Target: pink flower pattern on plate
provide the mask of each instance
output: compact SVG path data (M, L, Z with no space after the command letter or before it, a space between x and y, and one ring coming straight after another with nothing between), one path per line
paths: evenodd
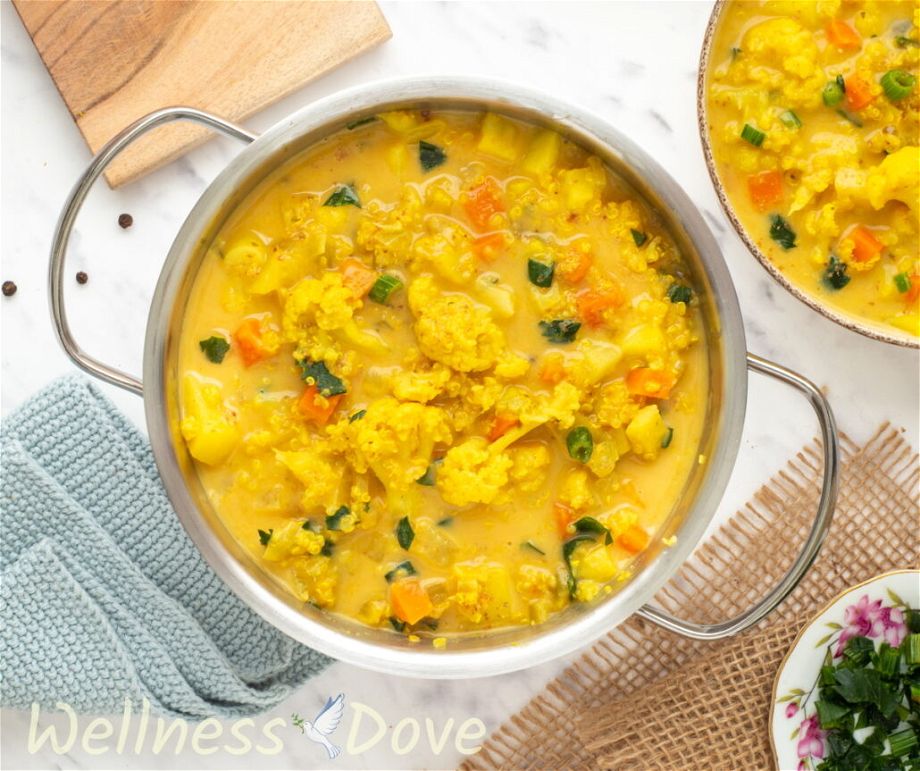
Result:
M853 637L862 636L872 638L881 638L893 647L900 645L907 632L902 609L883 606L881 598L870 602L868 595L863 595L857 603L846 608L844 616L845 625L839 636L834 656L841 656L847 641Z
M825 753L825 746L826 732L820 729L816 715L809 716L801 723L797 748L797 753L800 760L800 769L806 758L823 758Z

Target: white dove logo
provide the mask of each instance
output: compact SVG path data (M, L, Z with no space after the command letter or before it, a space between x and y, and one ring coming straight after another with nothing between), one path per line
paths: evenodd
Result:
M338 726L343 716L345 699L344 694L339 693L335 698L329 697L320 711L312 721L303 721L301 728L307 738L314 742L322 745L326 750L330 759L336 758L341 753L341 748L329 741L328 737Z

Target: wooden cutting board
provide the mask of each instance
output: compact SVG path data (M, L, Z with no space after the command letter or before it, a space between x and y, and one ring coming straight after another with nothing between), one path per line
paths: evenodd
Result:
M94 152L119 131L148 112L174 104L196 107L233 120L242 120L336 66L390 38L391 31L375 2L352 1L258 0L13 0L17 11L90 148ZM124 152L109 168L105 176L112 187L120 186L179 156L209 136L208 129L176 123L156 130Z

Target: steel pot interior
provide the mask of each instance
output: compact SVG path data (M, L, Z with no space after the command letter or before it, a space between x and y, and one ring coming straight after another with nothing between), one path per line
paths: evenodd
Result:
M747 394L744 334L736 294L714 238L690 199L656 162L628 138L592 114L512 84L452 78L380 82L345 91L308 106L280 122L243 150L219 175L200 198L180 230L166 259L150 309L144 357L144 399L149 435L165 488L186 530L215 571L241 599L271 623L299 641L340 660L379 671L408 676L450 678L490 675L517 670L569 653L613 628L646 603L688 557L715 513L737 455ZM709 353L711 385L703 437L698 451L706 461L696 466L680 498L651 546L635 565L632 578L603 600L586 606L571 606L541 625L468 634L451 638L445 650L408 642L403 636L368 628L301 603L259 567L235 541L213 510L199 481L179 431L177 361L179 334L192 284L207 247L230 213L271 170L347 123L381 111L423 107L497 111L558 130L599 156L651 203L669 229L694 276L704 319L704 342ZM677 542L666 548L661 539L674 535Z

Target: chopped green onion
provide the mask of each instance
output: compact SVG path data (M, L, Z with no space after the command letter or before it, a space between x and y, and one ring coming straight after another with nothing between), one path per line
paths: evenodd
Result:
M273 533L273 529L265 530L259 529L258 534L261 545L267 546L271 538Z
M901 653L899 648L893 648L887 643L882 643L875 657L874 662L875 667L883 677L890 678L894 676L898 671Z
M821 700L815 703L815 707L820 727L825 730L844 727L844 719L850 715L850 710L848 707L839 705L831 702Z
M745 124L740 135L742 139L748 142L753 146L760 147L766 137L765 133L757 129L749 124Z
M583 463L587 463L591 457L593 452L594 446L593 438L588 428L580 426L572 429L567 433L566 444L570 457Z
M218 336L212 336L207 339L199 341L199 347L209 361L218 364L222 363L223 359L230 348L230 344L225 338Z
M443 164L447 158L445 150L438 146L422 140L419 143L419 158L421 167L425 172Z
M920 704L920 684L910 684L910 699L914 702Z
M847 275L848 265L838 259L835 255L831 255L827 266L823 274L822 279L823 283L829 288L835 290L839 290L845 287L850 281L851 277Z
M339 531L341 528L341 521L343 517L351 513L348 506L342 505L331 515L327 516L325 520L325 526L327 530L334 531Z
M407 576L416 575L416 570L410 561L406 560L396 565L395 567L385 574L384 578L389 583L402 575Z
M845 89L842 77L838 76L837 80L828 82L822 90L822 100L826 106L834 106L838 104L843 100Z
M916 47L920 46L920 42L912 38L905 36L896 36L895 41L896 45L901 48L912 47Z
M786 110L781 113L779 117L781 122L786 126L790 128L797 129L801 127L802 123L794 111L790 110Z
M880 83L886 96L892 101L900 101L909 95L912 91L916 83L916 78L909 73L903 70L896 69L886 72L881 78Z
M916 609L907 609L905 612L907 626L910 632L915 633L920 633L920 610Z
M912 633L906 637L902 644L904 653L905 660L908 666L914 666L920 664L920 634L916 633Z
M666 294L669 300L673 303L683 302L685 304L690 302L692 297L692 291L690 287L677 283L673 283L668 289Z
M551 286L554 278L554 262L545 262L533 259L528 259L528 278L530 282L536 286L546 288Z
M770 216L771 225L769 231L770 238L785 250L793 249L796 245L796 234L787 221L781 215L775 214Z
M342 380L329 372L325 362L314 362L304 359L297 362L302 369L301 378L309 384L313 384L322 395L326 397L343 394L348 392Z
M895 275L894 280L897 290L901 293L905 293L909 291L910 287L910 281L907 273L903 272ZM910 611L914 613L919 611Z
M843 656L853 665L862 667L869 663L871 655L874 651L874 644L872 640L863 636L857 636L849 639L846 644L843 651Z
M673 427L668 427L667 433L666 433L661 442L661 447L664 449L668 448L672 442L674 431Z
M389 620L395 631L400 632L404 632L407 623L395 617L390 617Z
M339 185L336 189L326 200L323 205L326 206L341 206L352 205L361 208L361 205L357 193L351 185Z
M389 274L385 274L378 277L368 295L369 299L380 304L386 304L392 294L403 287L403 282L397 277Z
M644 245L648 239L647 234L641 231L635 229L631 229L630 231L635 244L638 248Z
M580 322L570 319L557 319L550 321L540 321L539 326L542 335L551 342L556 343L568 343L572 342L581 326Z
M891 734L888 738L890 746L891 755L898 757L910 754L918 745L918 738L916 732L912 729L908 727Z
M366 414L368 410L362 409L354 413L349 417L348 422L352 423L363 418Z
M521 549L527 549L536 553L542 556L545 556L546 552L541 549L537 546L531 541L527 540L521 544Z
M408 551L415 537L415 533L407 516L404 516L397 522L396 533L397 540L401 548Z
M359 119L346 124L346 129L351 130L370 123L376 120L376 116L371 115L365 118Z

